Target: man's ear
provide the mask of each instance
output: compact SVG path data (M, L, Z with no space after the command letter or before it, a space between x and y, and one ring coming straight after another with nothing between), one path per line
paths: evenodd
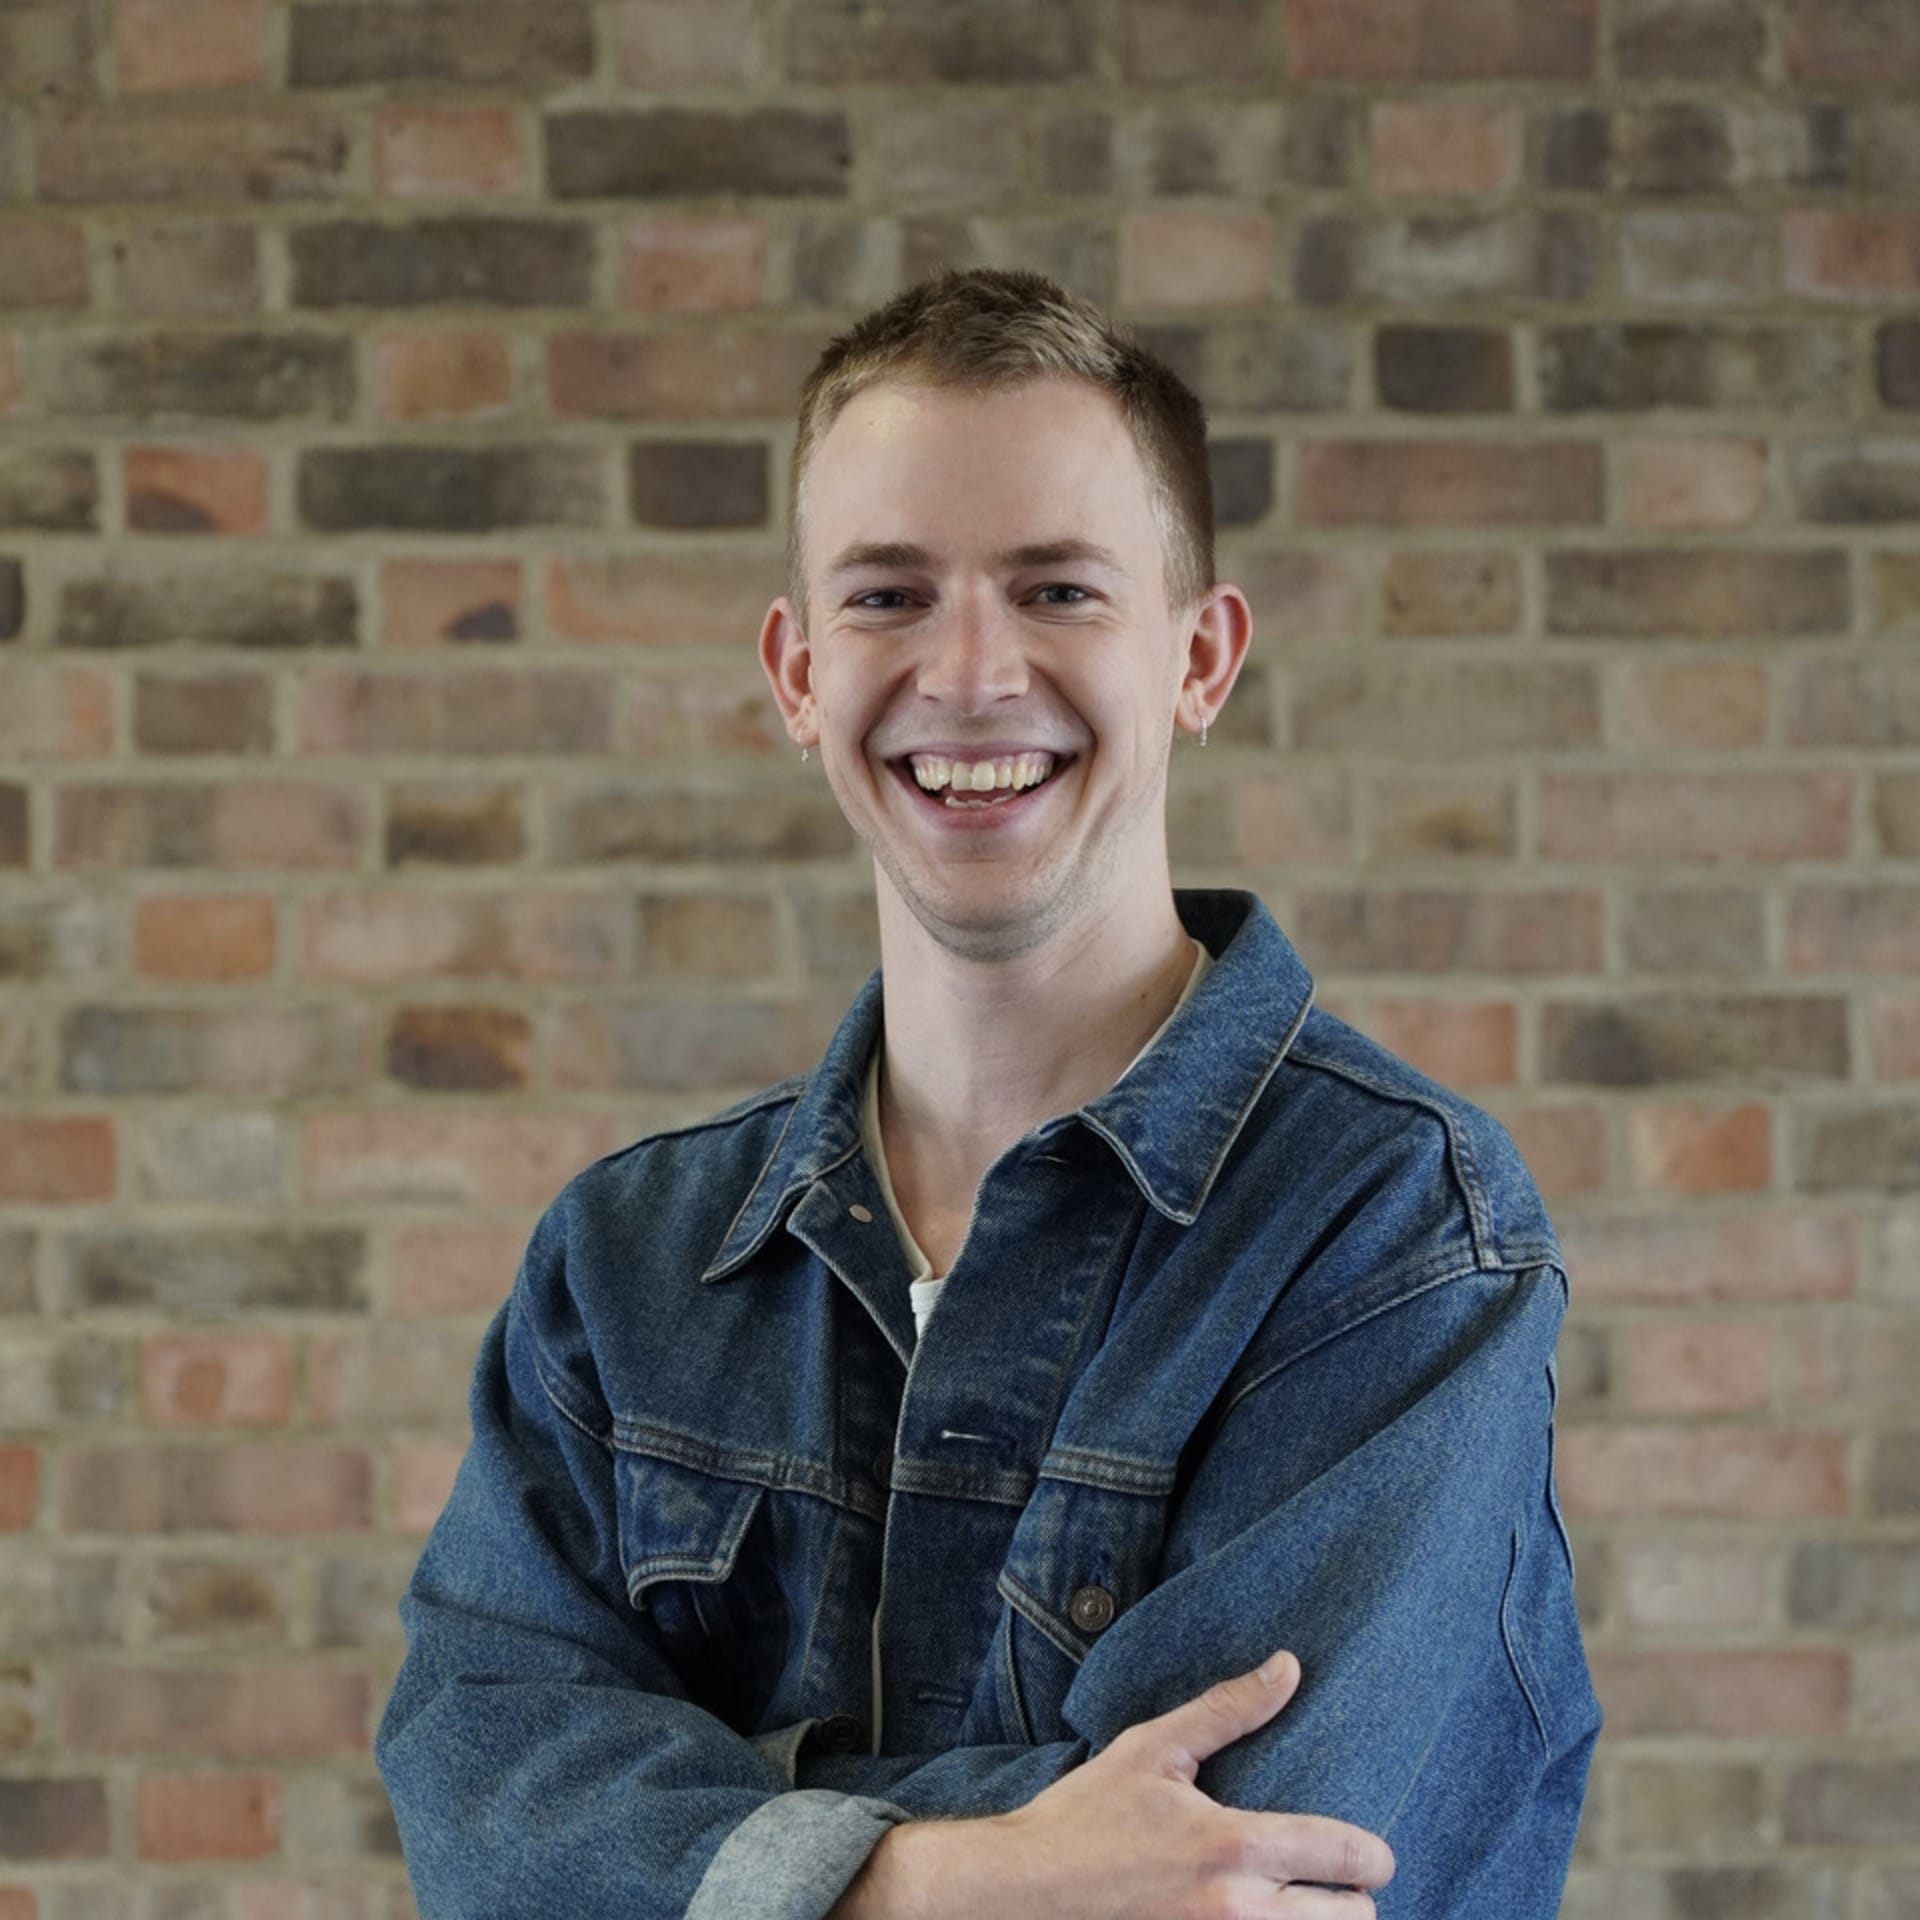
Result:
M1176 724L1196 735L1219 714L1245 660L1251 639L1251 609L1245 595L1235 586L1223 582L1209 589L1188 619L1186 661L1176 709Z
M811 684L811 656L806 636L787 596L780 596L771 603L759 634L758 657L791 739L801 746L817 745L820 734Z

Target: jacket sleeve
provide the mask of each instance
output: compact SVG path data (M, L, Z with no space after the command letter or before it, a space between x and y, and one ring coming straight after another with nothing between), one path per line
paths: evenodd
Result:
M611 1452L603 1430L596 1432L580 1386L562 1387L535 1327L565 1309L559 1231L551 1215L536 1232L512 1294L482 1337L470 1398L473 1439L399 1608L409 1644L374 1743L423 1920L526 1920L526 1915L565 1914L569 1920L693 1920L749 1910L770 1920L822 1920L902 1809L870 1796L793 1788L791 1764L803 1726L751 1742L693 1703L644 1617L628 1605L618 1552ZM716 1853L750 1819L753 1827L713 1875ZM753 1887L751 1908L739 1904L741 1873Z
M1223 1805L1335 1815L1387 1837L1399 1868L1376 1902L1381 1919L1462 1920L1485 1914L1552 1920L1564 1880L1599 1718L1580 1645L1567 1545L1551 1483L1552 1352L1566 1297L1563 1272L1544 1267L1458 1274L1369 1308L1334 1328L1311 1326L1242 1385L1214 1425L1172 1517L1158 1581L1092 1644L1066 1692L1060 1715L1079 1739L1021 1751L987 1747L934 1756L836 1757L812 1776L849 1791L875 1791L917 1814L1006 1811L1120 1733L1288 1646L1302 1659L1302 1687L1272 1723L1203 1762L1197 1784Z

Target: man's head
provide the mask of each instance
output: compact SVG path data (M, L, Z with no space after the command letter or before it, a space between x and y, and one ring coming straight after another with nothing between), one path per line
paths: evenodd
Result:
M1162 544L1169 612L1181 613L1214 583L1214 517L1205 417L1200 402L1172 371L1085 300L1035 272L1014 269L949 270L907 289L831 341L800 391L797 434L788 468L787 595L805 622L811 615L804 528L808 472L814 449L855 394L882 382L995 392L1050 375L1075 378L1113 398L1147 476Z
M899 906L943 949L977 959L1008 959L1063 934L1082 942L1172 919L1164 821L1168 759L1176 726L1197 734L1225 700L1246 651L1250 621L1239 589L1213 582L1204 412L1175 376L1136 350L1098 348L1105 324L1037 275L948 275L862 323L891 338L902 303L953 300L970 315L941 371L891 359L840 393L832 378L855 363L830 349L795 465L804 504L792 549L801 592L775 600L762 624L760 658L793 740L818 746L826 780L880 869L883 942ZM1040 360L1027 336L1036 308L1051 330L1076 339L1107 377ZM1143 453L1142 409L1171 426Z

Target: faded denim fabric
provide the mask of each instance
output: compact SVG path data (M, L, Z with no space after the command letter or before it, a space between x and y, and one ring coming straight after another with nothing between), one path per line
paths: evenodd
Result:
M861 1074L881 1021L880 974L857 997L820 1066L700 1124L646 1139L580 1172L545 1214L477 1358L471 1446L400 1607L410 1645L375 1743L425 1920L821 1920L893 1822L1014 1809L1135 1723L1290 1647L1305 1669L1298 1695L1270 1724L1203 1763L1197 1784L1224 1805L1339 1815L1388 1838L1399 1869L1376 1901L1383 1920L1548 1920L1558 1905L1599 1720L1574 1613L1571 1557L1552 1482L1553 1353L1567 1282L1549 1217L1505 1130L1311 1002L1310 975L1261 902L1244 892L1177 892L1177 910L1217 963L1150 1052L1109 1092L1013 1143L983 1178L969 1235L923 1342L914 1347L905 1261L857 1134ZM882 1600L879 1752L874 1737L869 1628Z

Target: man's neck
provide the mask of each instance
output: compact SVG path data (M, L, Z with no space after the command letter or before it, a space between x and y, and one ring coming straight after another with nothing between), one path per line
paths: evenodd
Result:
M880 1088L882 1132L893 1184L907 1218L968 1208L980 1177L1006 1147L1036 1126L1107 1091L1173 1008L1193 967L1194 953L1168 890L1150 910L1071 930L1011 960L984 963L955 957L926 932L897 899L883 898L880 920L884 993L884 1047Z

